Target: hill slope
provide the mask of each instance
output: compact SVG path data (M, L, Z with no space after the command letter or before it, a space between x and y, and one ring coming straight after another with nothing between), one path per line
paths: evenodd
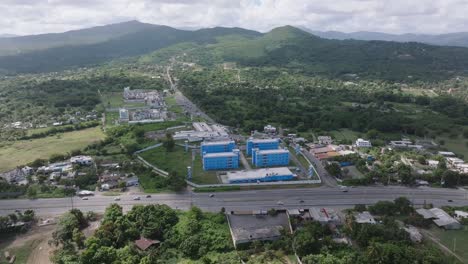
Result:
M444 34L437 35L421 34L391 34L375 32L369 32L363 31L357 32L347 33L336 31L318 31L303 29L312 34L319 36L323 38L343 40L347 39L364 40L378 40L385 41L408 42L417 42L429 44L434 45L447 46L451 46L468 47L468 32L463 32Z
M77 30L60 33L43 34L35 35L0 38L0 56L17 54L37 50L41 50L56 47L71 45L93 44L106 41L110 39L151 28L159 27L156 25L147 24L135 21L126 22Z

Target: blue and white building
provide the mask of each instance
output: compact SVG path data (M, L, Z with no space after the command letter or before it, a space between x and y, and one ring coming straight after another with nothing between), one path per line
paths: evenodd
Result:
M239 166L239 149L235 149L231 152L208 153L203 153L203 169L206 170L220 170L237 169Z
M224 183L238 184L239 183L252 183L265 182L286 181L293 180L296 176L286 167L280 167L276 168L266 168L251 170L231 171L227 172L226 176L222 177Z
M289 151L286 149L261 150L260 150L256 148L252 150L252 162L254 166L259 167L265 167L284 166L288 166L289 162Z
M252 151L253 149L266 150L274 150L279 148L279 139L259 139L249 138L247 142L246 148L246 152L248 156L252 155Z
M235 143L235 142L231 140L232 141L226 140L228 141L222 141L206 142L202 142L200 148L202 155L205 153L209 154L210 153L216 153L231 152L236 148Z

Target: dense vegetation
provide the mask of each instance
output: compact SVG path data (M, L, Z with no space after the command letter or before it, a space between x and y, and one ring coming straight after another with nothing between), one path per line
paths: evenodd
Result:
M323 130L328 131L343 128L364 132L373 129L383 133L400 132L421 136L451 131L468 124L468 106L464 101L448 96L429 97L406 94L402 91L400 86L384 83L360 82L349 85L341 81L286 73L278 70L252 69L242 72L240 83L234 73L220 70L188 71L180 73L180 87L184 92L189 97L208 113L222 123L235 127L240 127L246 132L256 129L261 130L264 125L270 123L277 124L303 132L310 130ZM410 110L399 110L402 105Z

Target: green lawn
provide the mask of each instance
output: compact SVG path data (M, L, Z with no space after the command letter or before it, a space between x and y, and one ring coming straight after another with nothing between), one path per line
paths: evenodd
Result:
M468 263L468 227L464 225L464 229L460 230L449 230L445 231L445 230L434 226L429 230L433 235L438 238L440 242L453 251L458 255L463 258L465 263ZM454 248L454 240L455 242L455 251Z
M165 101L168 107L168 110L171 112L178 114L183 114L184 110L183 109L180 105L178 105L174 96L167 96L169 97L165 97Z
M154 165L159 168L168 172L175 171L179 175L187 175L187 166L192 166L193 170L193 181L196 183L203 184L218 183L217 177L215 172L209 171L203 171L201 157L197 154L192 165L192 151L185 152L183 147L176 146L173 152L167 152L165 148L161 147L155 149L149 150L140 154L140 156L150 163Z
M451 138L447 135L437 136L436 142L439 143L439 140L444 140L445 144L440 146L444 148L445 148L449 151L453 152L459 155L463 155L465 160L468 160L468 139L466 139L461 136L459 136L455 138Z
M353 141L353 142L359 137L361 133L357 132L347 129L340 129L342 130L331 131L332 137L333 140L338 141L342 140Z
M82 130L63 133L43 138L29 140L25 140L13 142L3 142L3 144L0 148L0 171L4 171L12 169L18 166L26 164L39 158L46 159L50 157L50 155L55 154L66 153L73 150L81 149L94 142L104 139L105 136L99 127L95 127Z
M113 126L117 124L119 117L119 113L117 112L106 112L105 114L106 118L106 122L105 125L108 126Z
M125 103L123 99L123 93L121 92L115 92L111 93L104 93L102 97L102 101L105 107L108 108L116 108L125 106L128 107L136 107L145 106L145 104L141 102L129 103Z
M14 263L26 263L29 257L29 256L35 247L36 248L41 242L41 240L31 240L26 242L21 246L20 247L8 248L9 253L13 256L17 256ZM0 264L8 263L5 258L3 253L5 248L0 246Z

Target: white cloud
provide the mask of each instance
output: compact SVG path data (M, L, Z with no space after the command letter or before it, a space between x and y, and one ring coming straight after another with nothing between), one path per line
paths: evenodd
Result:
M413 32L418 33L443 33L468 30L468 0L336 0L332 1L316 0L1 0L0 5L0 33L33 34L63 31L135 19L148 23L169 25L175 27L192 27L236 26L263 31L267 31L274 27L288 24L307 27L315 30L364 31L377 31L393 33Z

